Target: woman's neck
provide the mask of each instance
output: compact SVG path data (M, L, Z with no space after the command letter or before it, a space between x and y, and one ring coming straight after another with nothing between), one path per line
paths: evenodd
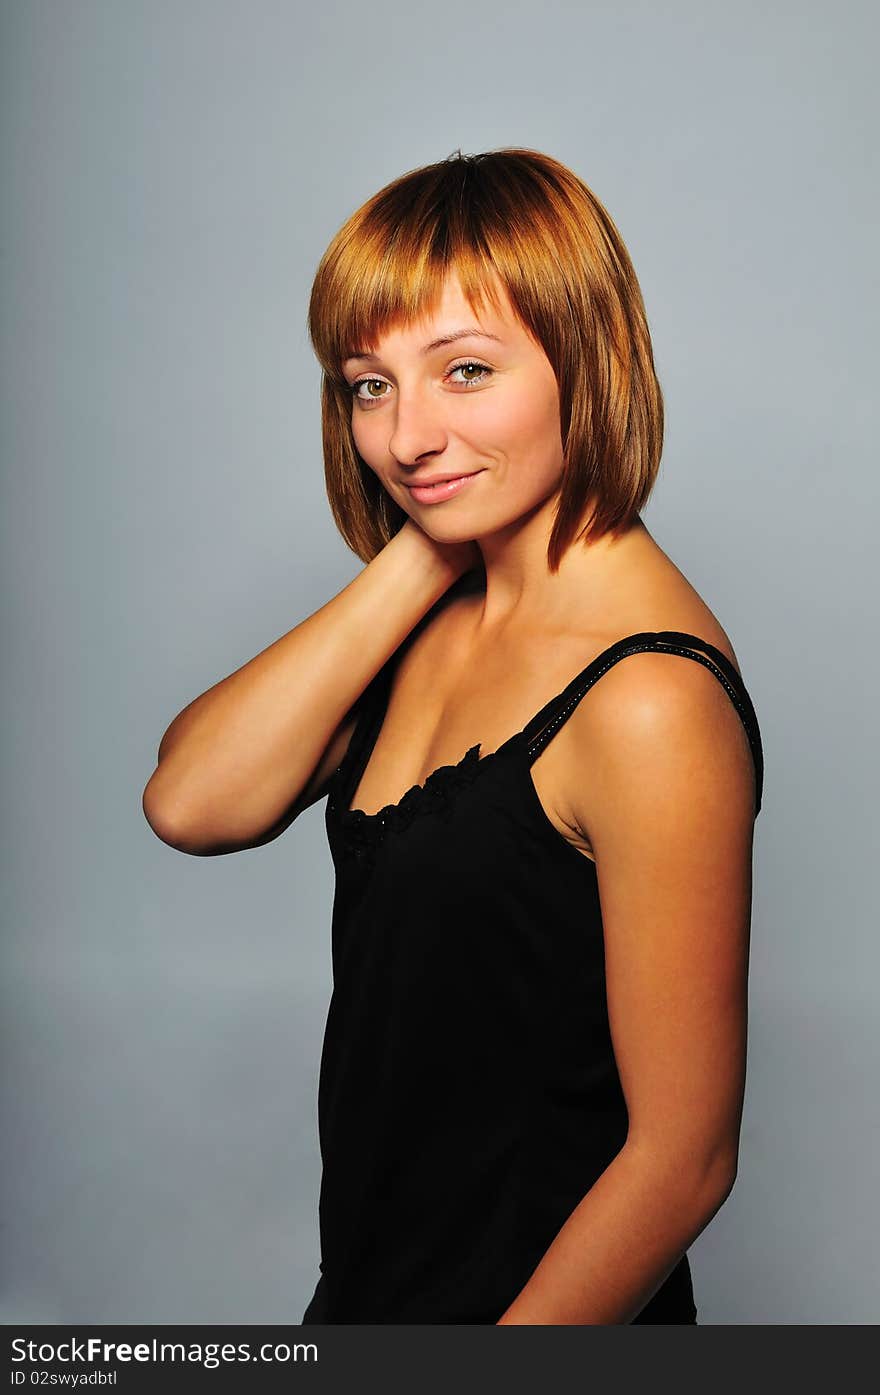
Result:
M501 633L515 625L516 629L545 628L557 620L562 628L575 607L584 626L599 628L626 586L626 578L637 572L637 557L657 548L640 518L618 537L606 535L593 542L577 540L566 550L557 572L551 572L546 558L553 521L554 497L529 517L500 532L477 539L485 565L485 585L482 609L477 622L478 632L487 636Z

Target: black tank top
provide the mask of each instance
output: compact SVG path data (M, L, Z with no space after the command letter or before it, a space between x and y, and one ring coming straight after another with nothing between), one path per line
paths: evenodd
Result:
M526 1283L565 1221L626 1141L628 1118L607 1016L602 920L595 863L566 841L543 811L529 767L602 674L633 652L660 651L702 663L722 684L744 723L754 758L757 816L762 796L763 754L756 713L741 677L722 651L694 635L673 631L635 633L607 647L519 732L481 759L479 743L373 815L349 809L384 720L393 672L404 649L457 585L428 614L365 689L347 754L329 782L326 825L336 876L332 929L333 983L319 1076L318 1119L323 1169L319 1202L321 1274L302 1323L495 1323ZM686 1254L634 1322L693 1323L697 1318Z

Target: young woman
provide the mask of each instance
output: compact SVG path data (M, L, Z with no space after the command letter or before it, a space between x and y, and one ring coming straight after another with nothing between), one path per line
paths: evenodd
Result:
M573 172L535 150L507 149L443 161L396 179L347 220L322 258L311 295L310 335L323 371L323 429L328 496L340 533L366 566L335 598L184 710L165 733L143 807L160 838L192 854L217 854L266 843L322 795L337 881L332 924L333 987L319 1081L321 1274L303 1323L694 1324L696 1311L686 1250L727 1198L735 1180L745 1077L752 843L764 775L759 724L724 628L640 520L662 455L663 409L641 294L627 251L607 211Z

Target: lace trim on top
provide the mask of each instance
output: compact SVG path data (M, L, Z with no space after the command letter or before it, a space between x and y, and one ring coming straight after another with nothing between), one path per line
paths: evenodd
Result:
M347 849L361 854L371 851L383 841L388 831L397 832L409 826L418 815L431 812L445 819L451 818L453 797L462 789L470 786L477 776L524 735L518 732L494 751L480 757L481 741L472 746L458 762L441 766L429 774L423 784L413 784L397 802L388 804L371 814L359 809L338 808L340 788L348 788L348 782L342 779L343 767L339 767L336 773L339 783L333 794L333 805Z

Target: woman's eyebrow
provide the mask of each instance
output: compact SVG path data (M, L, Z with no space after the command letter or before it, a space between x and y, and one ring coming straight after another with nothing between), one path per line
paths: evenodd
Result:
M420 350L421 355L427 354L435 349L451 343L463 338L474 337L492 340L499 343L503 342L498 336L476 328L461 328L439 337L431 341ZM365 351L358 351L347 356L345 362L356 359L378 362L379 356Z

